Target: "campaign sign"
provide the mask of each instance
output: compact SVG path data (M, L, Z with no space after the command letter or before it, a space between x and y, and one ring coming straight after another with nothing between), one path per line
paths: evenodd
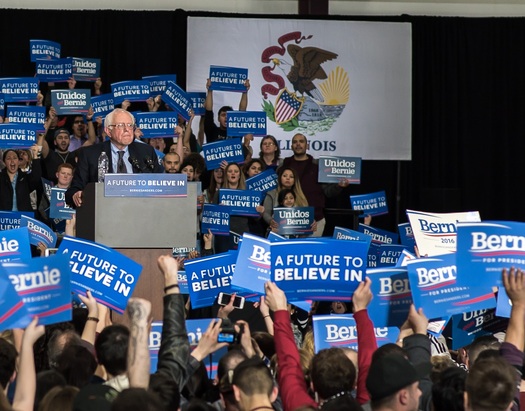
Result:
M380 244L378 252L378 256L377 267L392 267L397 265L398 261L406 247L402 245Z
M435 318L445 315L451 315L483 309L496 307L496 300L490 286L482 286L480 280L474 281L457 274L456 257L453 253L444 255L413 260L408 262L407 267L414 303L417 308L423 308L427 318Z
M230 216L228 207L206 203L203 206L203 210L201 216L201 233L207 233L209 229L214 235L228 236L230 232L229 228Z
M69 206L65 201L65 197L66 189L56 188L51 188L50 205L50 210L49 214L50 218L57 219L71 219L76 213L75 209Z
M192 102L192 106L195 116L203 116L205 113L205 105L206 93L204 92L189 92L187 93L190 98Z
M52 105L56 110L58 115L86 115L90 107L91 91L88 89L74 89L72 90L51 90L51 97Z
M1 264L8 274L9 279L26 307L31 317L38 315L40 324L47 325L71 320L72 309L71 296L70 273L67 256L59 255L30 259L25 262L6 262Z
M105 196L108 197L183 197L187 196L187 176L184 174L174 174L170 173L160 174L115 174L111 173L106 175L104 180Z
M185 271L183 270L179 270L178 273L178 278L179 290L181 294L189 294L189 290L188 286L187 275Z
M406 267L409 261L413 260L417 258L416 255L413 254L404 249L401 254L397 262L396 267Z
M158 355L160 348L161 343L162 335L163 322L159 321L155 321L151 323L149 332L148 341L148 348L150 356L150 374L156 373L157 369L158 359Z
M478 337L495 333L507 329L508 319L504 318L499 318L496 316L495 309L482 309L476 311L459 314L452 316L452 349L456 350L469 344Z
M265 112L253 111L229 111L227 114L227 135L230 137L241 137L247 134L251 134L257 136L263 136L267 134L266 129L266 123L267 117Z
M30 61L35 63L37 59L60 59L61 47L59 43L47 40L30 39Z
M100 59L92 58L84 58L72 57L72 73L75 80L79 81L96 81L100 76L101 63Z
M411 227L410 223L406 222L408 223L403 223L398 225L398 229L400 241L402 245L406 246L408 249L413 250L416 245L414 234Z
M353 293L365 275L368 244L360 241L342 241L325 238L291 240L284 242L271 242L272 279L286 294L289 301L319 300L338 301L350 301Z
M145 80L138 80L134 81L124 81L111 84L111 88L114 100L115 105L121 104L124 100L135 101L146 101L150 97L150 93L149 82Z
M451 316L446 316L434 321L430 321L427 328L427 333L432 335L437 338L441 335L446 326L451 318Z
M211 143L204 144L202 148L202 155L205 160L207 170L213 170L219 168L223 161L239 163L244 162L244 155L243 155L241 139L237 138L229 139L221 140Z
M21 227L27 227L29 231L30 244L37 246L41 242L45 244L47 248L54 248L57 240L57 236L50 227L43 223L33 218L25 216L21 216Z
M0 262L4 262L29 259L31 258L30 240L28 227L22 227L20 228L7 230L0 233Z
M214 90L238 92L246 92L247 90L244 83L248 80L248 69L222 66L214 66L210 66L209 78L211 83L210 90Z
M339 315L316 315L312 317L313 323L314 345L316 353L323 349L334 347L358 350L358 336L356 323L352 314L343 314ZM388 343L395 343L399 334L399 329L396 327L374 327L374 331L378 347Z
M234 271L237 258L237 251L230 251L228 252L186 261L185 266L192 309L212 306L219 292L231 293L231 282Z
M321 156L319 159L318 181L322 183L338 183L343 179L347 179L352 184L360 184L361 176L361 158L357 157L339 157ZM369 214L366 211L365 214Z
M398 244L398 234L366 225L359 223L359 231L372 237L372 243L377 244Z
M257 206L261 205L264 194L258 191L241 190L233 189L219 189L219 204L223 206L228 206L230 209L230 215L251 216L257 217L261 215L256 210Z
M238 250L239 246L242 242L242 236L239 234L235 232L230 230L229 235L229 250Z
M36 60L36 77L42 82L60 82L66 81L73 76L72 66L73 64L71 58L65 58L63 59L54 59L56 60L40 59Z
M376 192L367 194L350 196L350 200L353 210L362 210L365 215L375 216L389 213L388 212L388 208L386 200L386 195L384 191L379 191L381 192Z
M272 231L271 230L268 234L268 239L271 242L287 241L288 239Z
M258 301L260 296L265 294L264 285L267 281L270 281L270 270L271 266L270 253L270 242L266 239L247 233L244 233L238 253L235 272L232 281L232 290L241 296L254 301Z
M154 97L158 95L162 95L166 89L168 82L172 82L176 84L177 78L175 74L168 74L170 75L165 75L143 76L141 80L145 80L149 82L150 92L150 97Z
M500 221L492 222L468 223L457 223L458 233L457 237L458 243L457 260L458 270L462 276L467 276L474 281L482 280L489 287L502 285L501 270L513 267L525 269L525 223Z
M0 211L0 231L9 230L20 228L21 220L21 216L24 215L34 217L34 212Z
M161 112L143 112L135 114L135 118L137 126L143 133L143 138L173 137L175 128L178 124L178 113L171 111L165 111Z
M14 106L10 105L7 109L6 116L11 124L26 124L33 125L37 127L37 132L45 132L44 126L46 114L46 108L42 106Z
M499 287L498 290L497 298L496 315L499 317L510 318L511 311L512 307L512 303L504 287Z
M142 270L142 266L131 259L112 249L101 244L78 238L66 237L62 240L57 254L69 254L71 269L71 276L72 292L84 294L88 289L98 301L122 314L126 307L128 300L131 296Z
M189 95L181 88L173 82L169 81L163 94L162 95L162 100L171 108L175 111L179 113L185 120L189 120L191 117L190 112L193 106L192 101Z
M273 211L273 218L278 225L278 234L285 235L308 235L313 233L312 226L314 219L314 207L276 207Z
M401 326L407 319L410 306L413 301L408 276L407 270L400 268L376 268L365 271L367 275L371 280L371 291L374 296L368 307L368 313L374 324L378 326Z
M277 179L277 175L273 169L268 169L246 180L246 190L259 191L266 193L272 189L276 189L278 185Z
M378 243L371 242L368 251L368 256L367 254L368 262L367 267L370 268L377 268L378 266L378 258L379 250L381 245L382 244Z
M5 111L5 98L3 94L1 92L0 94L0 116L2 116L3 118Z
M38 126L26 124L16 124L4 123L0 125L0 149L16 149L29 148L36 143L38 130Z
M362 241L366 242L370 245L372 240L372 236L351 229L335 226L332 238L339 240L356 241Z
M0 264L0 331L11 329L17 326L24 328L29 324L30 320L27 308L16 291L7 274Z
M94 113L93 118L101 117L104 119L115 108L113 95L112 93L103 94L98 96L91 96L91 105L93 109Z
M4 96L5 103L14 102L33 102L37 100L37 96L39 89L39 82L37 78L29 77L21 77L17 78L0 78L0 91Z
M429 256L441 255L447 253L452 253L456 251L456 224L459 222L481 222L479 212L441 213L432 213L409 210L407 210L407 215L421 256Z

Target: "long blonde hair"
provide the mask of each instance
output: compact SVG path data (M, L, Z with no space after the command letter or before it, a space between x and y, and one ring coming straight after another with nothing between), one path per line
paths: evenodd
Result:
M223 182L221 188L228 189L234 189L245 190L246 188L244 173L242 171L241 167L236 163L229 163L224 170ZM228 180L227 175L228 170L232 166L236 166L239 170L240 175L239 178L238 186L236 187L231 187Z
M282 186L281 180L282 176L285 171L291 171L294 177L294 184L291 188L295 195L295 207L308 207L308 202L302 190L300 182L298 177L294 169L287 167L280 167L278 170L278 176L277 183L278 181L277 192L277 196L281 190L286 188Z

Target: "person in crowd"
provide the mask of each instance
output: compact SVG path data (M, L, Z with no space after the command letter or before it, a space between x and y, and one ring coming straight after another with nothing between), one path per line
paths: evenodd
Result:
M262 161L266 168L271 168L275 170L278 168L280 160L280 149L277 141L275 137L271 135L265 135L261 140L260 144L260 148L259 159Z
M251 159L251 160L245 163L243 167L243 172L245 176L246 179L250 178L260 173L265 170L266 167L260 159Z
M73 152L81 147L86 147L95 144L97 140L97 134L95 128L93 124L93 118L94 112L91 106L85 118L81 115L75 116L72 119L71 125L72 133L70 137L69 151Z
M75 207L80 207L82 203L82 193L88 182L98 182L98 161L101 153L105 152L109 161L109 172L134 173L159 173L163 171L158 161L155 151L151 146L134 142L134 136L135 120L132 114L122 109L115 109L105 118L105 129L110 138L109 141L91 146L79 151L78 156L78 161L71 187L66 194L66 202Z
M269 369L265 363L259 359L248 359L238 364L234 371L232 382L233 391L241 411L264 410L273 410L272 403L277 399L278 389L274 386L272 376Z
M178 154L173 152L169 152L163 157L162 162L163 166L166 173L177 173L179 172L181 160Z
M31 171L32 157L32 155L31 150L26 149L22 149L17 151L19 158L19 169L22 171L27 172L27 173Z
M214 197L223 184L224 176L224 171L222 168L218 168L213 170L211 179L209 187L205 189L203 193L204 195L204 199L206 203L212 203Z
M51 150L45 138L41 140L42 148L43 167L44 177L56 184L57 182L57 178L55 174L60 164L68 163L75 168L76 163L75 154L69 151L70 139L70 135L67 129L63 128L59 128L54 133L54 143L55 149ZM50 117L57 115L52 107L50 110Z
M324 216L325 196L332 197L338 194L343 187L347 187L349 183L348 179L342 178L338 184L325 184L323 185L318 182L318 161L306 152L309 147L307 139L303 134L297 133L292 139L292 147L293 155L284 159L282 165L285 167L292 168L297 176L300 182L309 205L314 207L315 212L316 230L313 236L318 237L322 236L326 222Z

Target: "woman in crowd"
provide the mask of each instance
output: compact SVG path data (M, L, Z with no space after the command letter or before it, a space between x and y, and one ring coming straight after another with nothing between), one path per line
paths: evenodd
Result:
M268 135L263 137L260 144L260 148L259 159L262 161L266 168L273 168L275 171L279 165L280 155L280 149L277 141L274 136Z
M250 178L258 174L259 174L266 169L266 167L263 161L259 159L253 159L249 161L243 166L243 171L246 179Z
M223 183L224 177L224 171L222 168L218 168L213 170L209 187L204 190L204 199L206 203L212 203L213 199L215 195L221 187Z

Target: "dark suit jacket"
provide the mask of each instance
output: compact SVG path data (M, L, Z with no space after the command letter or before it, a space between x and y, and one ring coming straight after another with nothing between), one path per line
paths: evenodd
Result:
M109 140L104 142L83 148L77 150L78 156L77 164L71 186L66 193L66 203L75 206L72 198L75 193L84 189L89 182L98 182L98 160L102 151L106 152L109 162L109 170L113 169L112 165L111 144ZM128 145L129 157L137 160L132 165L133 173L162 173L163 169L160 165L154 149L150 145L134 142Z

